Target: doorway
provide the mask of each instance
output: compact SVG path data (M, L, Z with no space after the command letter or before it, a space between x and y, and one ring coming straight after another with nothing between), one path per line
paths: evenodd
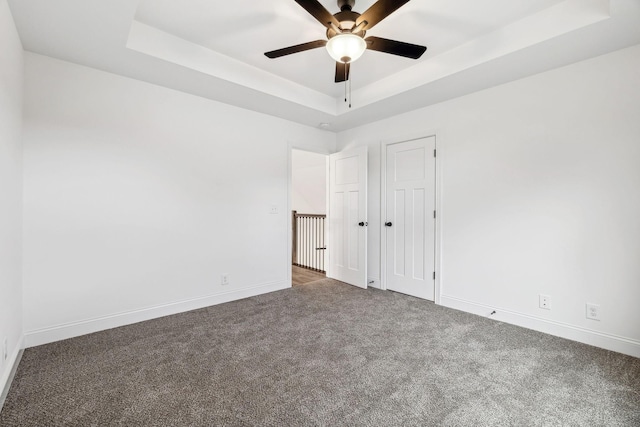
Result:
M295 149L291 150L291 209L292 239L291 270L292 286L297 286L325 278L326 274L325 261L327 259L326 238L327 188L327 167L328 155Z

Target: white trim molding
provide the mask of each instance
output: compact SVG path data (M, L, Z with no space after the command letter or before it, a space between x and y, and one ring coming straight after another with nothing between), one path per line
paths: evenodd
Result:
M4 372L0 378L0 411L1 411L8 393L23 352L24 337L20 337L18 342L13 351L7 360L8 363Z
M487 317L495 310L495 314L491 315L491 319L523 327L529 329L586 344L640 358L640 341L628 338L595 331L522 313L490 306L446 295L441 295L440 305L485 317Z
M25 332L24 343L26 348L37 346L61 340L101 331L166 316L198 309L276 291L290 288L290 280L271 282L232 291L204 296L116 314L75 322Z

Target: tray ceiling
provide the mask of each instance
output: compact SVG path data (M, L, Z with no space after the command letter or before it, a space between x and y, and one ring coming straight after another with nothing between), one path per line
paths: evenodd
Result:
M325 37L323 27L293 0L235 0L231 2L204 0L109 0L8 0L26 50L119 74L313 126L328 122L330 131L338 131L584 59L640 43L640 3L636 0L411 0L366 34L429 46L427 52L418 61L368 50L352 67L353 109L344 104L344 86L333 82L335 64L325 49L321 48L276 59L265 58L264 52ZM364 12L375 0L358 0L353 10ZM320 0L332 14L339 10L334 0Z

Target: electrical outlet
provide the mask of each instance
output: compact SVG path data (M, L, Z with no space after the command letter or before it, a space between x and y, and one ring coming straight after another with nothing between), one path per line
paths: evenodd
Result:
M539 307L542 309L551 310L551 297L547 295L540 294L539 297Z
M228 285L229 283L229 275L227 274L223 274L221 277L221 285Z
M277 205L271 205L269 210L269 214L278 214L279 210Z
M600 321L600 307L599 305L587 303L586 306L586 318L589 319L593 320Z

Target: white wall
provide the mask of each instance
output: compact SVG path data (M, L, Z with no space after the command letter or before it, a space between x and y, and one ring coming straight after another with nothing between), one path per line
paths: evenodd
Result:
M24 295L26 345L31 345L289 286L288 219L288 161L290 144L328 153L336 145L333 134L134 80L29 53L25 55L24 176ZM221 274L229 274L231 284L221 287ZM269 214L272 204L279 208L278 214Z
M326 214L326 166L327 156L321 154L299 150L292 150L292 210L296 210L298 213L313 214Z
M289 263L287 248L287 152L290 145L329 152L336 139L329 133L140 82L36 55L27 53L24 129L24 303L27 346L287 286ZM441 253L439 272L443 304L482 314L496 308L497 318L640 356L640 314L634 306L640 298L640 192L640 88L636 83L640 60L640 46L628 49L338 134L339 149L369 144L369 277L380 277L380 144L436 133L439 145ZM584 318L585 302L600 304L603 318L599 323ZM552 311L543 311L537 307L540 292L552 297ZM3 179L0 194L20 198L17 188ZM13 218L0 217L3 224L20 222L19 204L13 203ZM5 170L19 170L19 148ZM230 286L219 285L222 273L230 273ZM274 203L281 210L274 216L267 212ZM19 251L8 250L11 255L19 265ZM19 111L17 100L6 111ZM20 115L8 114L16 124Z
M436 133L439 155L441 203L439 207L441 246L439 274L442 296L440 303L485 315L496 309L496 318L640 356L640 210L640 45L627 49L344 132L338 135L338 149L365 144L370 146L369 217L369 275L376 278L380 273L380 142L392 142ZM585 319L586 302L601 305L601 322ZM538 308L538 293L551 295L552 311Z
M22 205L21 199L22 187L22 155L21 134L22 122L23 50L6 0L0 0L0 394L4 388L21 345L22 329L21 249ZM7 340L7 358L5 361L3 351L4 339Z

